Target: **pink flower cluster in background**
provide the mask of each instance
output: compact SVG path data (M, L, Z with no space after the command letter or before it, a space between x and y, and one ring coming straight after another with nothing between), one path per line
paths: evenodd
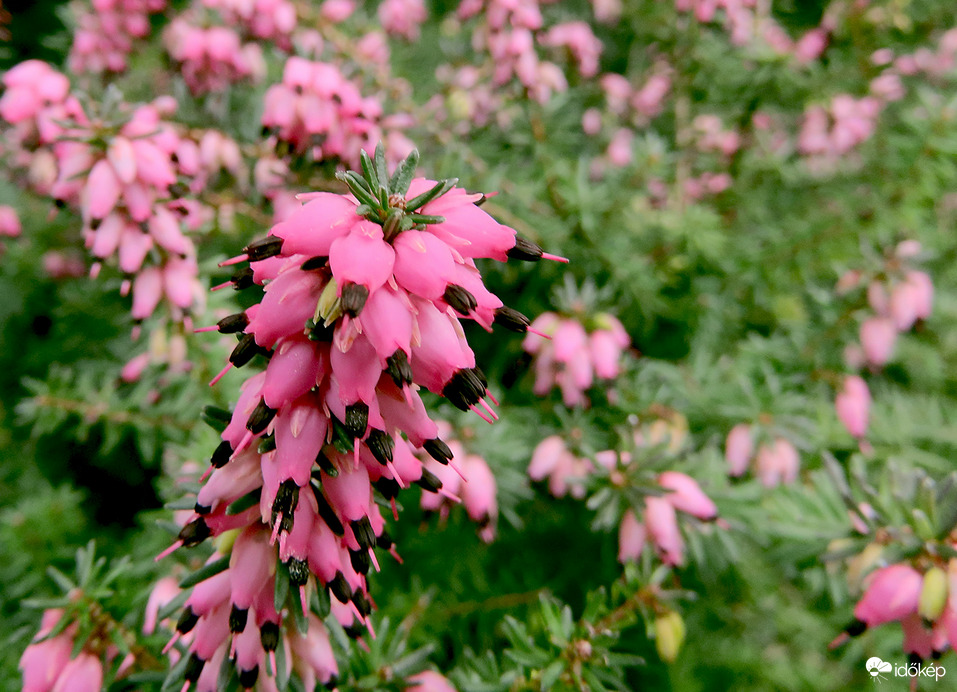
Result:
M701 489L697 482L686 474L675 471L665 471L658 476L657 483L664 492L661 496L649 495L645 497L641 521L632 509L626 510L619 528L619 561L625 562L639 559L649 538L664 564L681 567L684 563L684 540L680 531L677 512L681 512L703 521L714 521L718 515L716 505Z
M442 488L440 493L430 494L422 493L420 506L426 511L439 513L443 520L447 518L453 504L461 502L470 519L479 524L479 535L484 542L489 543L494 540L498 515L497 490L495 475L484 458L478 455L468 453L462 442L454 438L452 426L443 421L437 421L440 437L445 440L456 462L456 468L438 462L422 449L415 452L422 463L425 470L431 473L441 481Z
M139 322L149 317L164 299L176 320L185 320L193 306L203 300L193 244L181 228L182 207L170 202L172 188L181 174L172 158L182 141L174 126L164 119L176 102L164 97L149 105L119 107L119 120L107 122L97 113L87 114L78 101L70 95L67 79L42 62L28 61L11 69L3 78L6 90L0 104L0 116L14 127L12 141L24 153L16 158L33 169L40 160L46 170L42 178L34 178L42 192L51 196L60 205L75 208L82 218L84 243L95 260L93 274L98 274L100 261L114 261L127 278L122 291L133 290L132 317Z
M28 646L20 658L19 666L23 676L21 692L100 692L103 682L103 664L100 657L84 650L72 656L77 628L75 624L69 625L55 636L50 636L63 616L63 611L52 609L44 612L41 622L41 627L33 643ZM115 650L109 659L116 655Z
M870 309L861 323L859 333L859 344L853 344L846 349L845 358L851 368L858 369L867 365L874 369L879 369L888 363L893 356L898 335L910 331L921 321L928 319L932 311L934 292L933 281L927 273L916 268L916 260L923 250L918 242L910 240L899 243L886 259L883 267L870 273L854 270L848 271L839 280L836 288L838 295L866 287L867 302Z
M798 138L798 149L801 154L811 157L817 157L826 161L833 161L849 153L873 135L882 106L881 102L876 98L868 96L857 99L847 94L840 94L832 98L829 106L815 105L806 110Z
M337 66L331 63L306 60L298 57L290 57L285 64L282 82L271 86L265 96L265 108L262 118L263 127L274 129L277 141L288 143L296 154L310 152L314 160L339 160L352 167L358 166L360 151L369 150L381 139L390 145L390 156L400 160L412 150L412 143L391 125L404 121L400 116L383 117L383 105L376 96L363 96L358 86L351 80L345 77Z
M377 10L379 21L387 34L403 38L409 41L417 41L420 33L420 27L429 16L423 0L383 0Z
M295 4L287 0L201 0L203 6L218 12L225 25L232 27L240 27L249 38L269 42L284 50L290 50L292 35L297 26L297 13Z
M675 566L684 565L684 540L681 534L678 518L680 512L703 521L717 520L717 506L701 489L696 480L684 473L668 470L646 478L640 460L629 451L603 450L594 454L594 461L573 452L562 436L552 435L542 440L534 449L528 468L529 477L534 481L547 480L549 492L558 499L568 494L577 499L585 498L588 476L599 470L608 477L614 487L625 487L636 474L643 476L638 482L642 487L653 483L663 491L661 495L646 494L639 514L629 507L623 515L619 529L619 561L625 562L639 559L649 539L664 563ZM672 456L679 453L687 438L687 421L679 414L668 412L646 425L636 427L632 435L636 450L647 450Z
M198 22L198 17L184 14L174 18L164 32L164 41L171 58L177 63L184 80L194 95L225 91L232 84L246 80L259 81L265 76L266 68L261 47L255 42L244 42L234 29L226 26L201 26Z
M792 484L797 480L800 464L800 456L794 444L785 437L777 434L766 435L759 427L746 423L739 423L732 428L726 439L725 452L729 475L735 477L743 475L751 465L761 484L768 488L783 484ZM755 449L756 438L760 436L766 438Z
M545 396L554 386L560 388L565 405L571 407L588 405L586 393L598 379L610 383L620 374L623 354L630 344L630 338L618 319L607 313L600 313L590 320L589 328L579 320L572 317L563 317L556 313L548 312L537 317L530 327L531 333L522 344L525 351L533 355L535 376L534 393ZM551 340L538 339L537 334L547 335Z
M77 25L68 59L68 67L72 73L120 73L126 70L129 56L132 52L135 42L148 36L150 32L150 15L166 9L166 0L93 0L89 11L82 11L77 18Z

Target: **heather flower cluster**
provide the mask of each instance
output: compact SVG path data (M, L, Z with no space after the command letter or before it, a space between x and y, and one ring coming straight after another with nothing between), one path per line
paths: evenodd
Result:
M916 266L923 249L917 241L909 240L901 242L885 256L880 264L869 270L849 270L839 279L836 289L839 295L865 292L867 303L859 329L859 344L851 344L845 351L845 359L852 370L867 366L877 371L893 359L897 339L900 334L909 332L930 316L933 304L934 286L931 277Z
M623 356L631 341L620 321L609 313L598 313L584 323L575 317L563 317L556 313L548 312L537 317L530 327L531 334L524 339L523 347L533 358L535 376L534 393L544 395L557 386L561 391L564 404L569 407L586 406L589 402L587 391L598 381L611 382L621 374ZM544 341L539 334L550 338Z
M394 160L400 160L412 150L412 144L395 125L401 125L403 118L395 116L384 117L382 102L376 96L363 96L358 85L346 77L335 64L290 57L285 63L282 82L271 86L265 96L265 107L262 118L263 128L274 133L276 142L285 145L287 151L299 155L308 154L313 161L340 161L354 167L358 165L360 152L370 150L380 139L387 142Z
M79 14L68 61L69 69L75 73L120 73L126 71L129 57L137 41L148 37L150 30L150 15L166 10L167 0L92 0L92 6Z
M376 497L394 504L399 491L414 483L451 501L459 499L421 460L426 457L456 474L440 473L453 484L471 517L483 525L483 539L492 538L496 513L494 475L482 458L456 455L426 411L420 392L423 387L490 422L497 418L486 381L465 338L460 320L473 320L489 331L496 325L523 334L530 321L486 290L474 259L561 260L497 222L477 206L485 198L444 182L413 178L417 155L409 155L389 177L384 152L377 148L375 161L362 155L363 175L342 173L351 195L317 192L300 196L303 205L225 265L245 264L230 280L236 289L265 285L262 301L208 328L239 338L223 372L263 356L269 365L245 381L233 413L222 412L223 435L196 499L195 509L170 551L215 537L218 553L209 559L211 575L191 591L171 642L182 639L189 657L184 678L203 690L218 661L233 651L241 684L250 688L261 675L273 676L278 641L292 635L299 612L309 621L308 635L285 646L304 681L328 682L337 674L326 633L317 617L319 593L331 595L331 612L353 637L371 629L368 572L378 566L377 549L396 554Z
M679 522L679 512L708 523L717 519L717 507L690 475L670 469L656 474L644 465L642 455L647 452L659 453L672 457L680 453L687 440L687 421L679 414L663 411L652 422L633 428L631 436L635 451L609 449L597 452L590 458L576 454L562 436L552 435L542 440L534 450L528 468L529 477L534 481L547 480L549 492L558 499L568 494L577 499L584 499L590 475L607 477L612 487L619 489L634 486L644 489L650 486L661 490L660 494L645 494L640 507L626 509L619 523L619 559L622 563L639 560L649 540L663 563L673 566L685 565L685 545Z
M244 42L238 33L230 27L218 25L208 27L201 25L199 16L182 14L174 18L164 33L164 40L170 56L178 65L180 73L193 95L224 91L231 85L245 80L258 81L265 75L266 67L260 44L253 42Z
M172 187L180 180L174 156L180 146L180 134L165 118L171 107L168 98L136 107L121 105L94 112L69 95L67 79L39 61L27 61L7 72L3 79L6 90L0 105L0 116L14 128L12 141L23 150L14 153L32 171L39 164L44 170L37 186L52 197L58 206L67 206L79 212L83 223L82 238L95 262L91 275L97 275L102 261L114 262L127 278L121 290L132 292L132 317L139 322L151 316L161 301L166 301L175 320L183 320L202 298L194 245L181 226L182 207L172 201Z
M727 462L729 476L736 477L744 475L751 466L763 486L770 488L782 484L793 484L797 479L800 466L800 456L793 442L781 433L760 423L756 424L738 423L728 433L725 445L725 457Z
M118 657L118 650L115 644L91 639L78 647L79 629L76 622L64 622L65 612L61 609L46 609L43 614L39 631L20 657L19 665L22 675L22 692L101 692L104 680L104 668L111 666ZM114 676L118 678L128 673L134 662L134 658L130 653L121 660Z

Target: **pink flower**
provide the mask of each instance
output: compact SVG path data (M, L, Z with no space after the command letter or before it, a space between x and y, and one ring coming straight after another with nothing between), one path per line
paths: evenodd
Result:
M892 356L897 336L897 331L892 319L881 317L872 317L863 322L860 328L860 339L867 361L871 364L878 367L885 365Z
M647 539L647 531L644 525L637 520L633 511L629 509L624 513L619 529L619 549L618 558L620 562L637 561L640 557Z
M67 663L60 674L51 692L100 692L103 680L103 668L100 659L82 651L78 656Z
M658 549L665 564L680 566L684 564L684 542L681 536L673 503L662 497L648 496L645 500L645 523L649 536Z
M673 491L663 496L677 509L703 520L711 520L717 516L717 508L713 501L703 492L697 482L688 475L674 471L666 471L658 476L658 483L662 488Z
M456 690L446 678L440 674L430 670L426 670L409 678L410 685L405 688L405 692L456 692Z
M793 444L784 438L778 437L770 444L762 445L758 450L756 458L756 470L761 483L766 487L773 487L782 483L789 484L796 480L800 462L798 454Z
M838 417L850 433L857 438L862 438L866 433L871 402L870 392L864 380L858 376L849 376L844 379L842 390L836 397L835 406Z
M12 207L5 205L0 205L0 236L17 237L21 234L22 230L20 221L16 211Z
M909 565L897 564L875 570L868 578L865 593L855 607L853 616L870 627L902 619L911 614L916 614L923 580L922 575Z
M725 455L729 468L729 475L734 476L739 476L745 473L754 451L754 442L750 425L743 423L739 423L732 428L727 437L725 448Z

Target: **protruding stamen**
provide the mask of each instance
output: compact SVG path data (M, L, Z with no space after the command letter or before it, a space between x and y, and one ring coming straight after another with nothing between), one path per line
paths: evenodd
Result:
M494 424L494 421L490 418L486 416L473 404L469 409L489 424Z
M569 259L567 258L548 253L543 252L541 256L543 259L550 260L562 263L569 263Z
M233 367L233 363L229 362L209 383L209 387L215 386L222 377Z
M241 254L218 263L218 267L224 267L233 265L238 264L249 259L246 254Z
M154 557L154 561L157 562L172 553L177 549L183 545L183 541L178 540L172 544L172 545L161 552L161 553Z
M499 416L485 400L484 398L479 400L479 404L484 408L495 421L499 420Z

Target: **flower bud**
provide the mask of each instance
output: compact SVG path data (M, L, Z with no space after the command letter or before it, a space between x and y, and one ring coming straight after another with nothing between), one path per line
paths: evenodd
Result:
M864 380L858 376L847 376L844 381L842 390L835 399L835 406L838 417L849 432L856 438L863 438L867 430L871 398L870 392Z
M686 632L685 624L680 614L674 611L670 611L655 618L655 638L656 648L661 659L668 663L675 661L685 638Z
M750 425L743 423L739 423L732 428L727 437L725 451L725 457L728 463L730 476L741 476L746 470L754 450L754 444Z
M921 617L928 621L932 622L939 618L946 604L948 595L948 581L946 572L939 567L934 566L925 573L918 603L918 612Z

